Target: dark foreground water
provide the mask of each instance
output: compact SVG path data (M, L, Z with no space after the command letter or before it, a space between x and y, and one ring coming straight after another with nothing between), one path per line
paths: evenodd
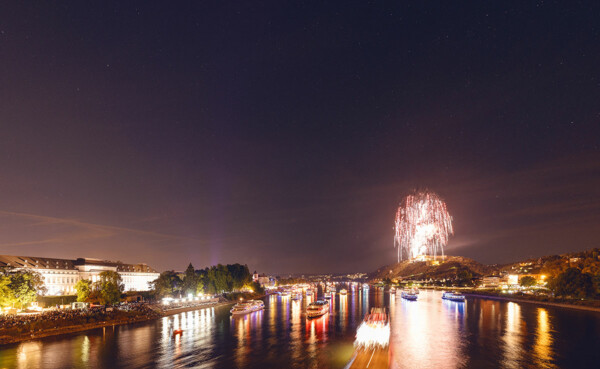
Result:
M0 347L0 368L304 368L343 368L352 356L354 334L365 313L373 306L388 306L392 320L391 363L392 368L449 368L462 367L485 368L600 368L600 313L596 313L489 300L471 299L463 304L441 300L441 292L422 291L416 303L373 291L366 293L361 291L347 296L336 296L331 313L315 320L307 320L304 314L307 300L293 301L288 297L271 296L265 299L266 310L238 318L230 318L229 307L213 308L181 314L135 325L112 327ZM172 337L173 328L184 328L183 336Z

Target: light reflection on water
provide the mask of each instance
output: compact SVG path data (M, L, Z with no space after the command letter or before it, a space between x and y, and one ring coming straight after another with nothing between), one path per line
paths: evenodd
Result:
M536 365L541 368L555 368L556 366L551 362L554 355L552 348L553 341L551 331L551 327L547 310L543 308L538 308L536 336L534 347L534 350L536 354Z
M503 367L508 368L519 368L523 349L522 344L523 336L522 338L521 325L522 322L520 312L520 307L518 304L508 301L506 309L505 330L503 335L504 351Z
M265 310L232 319L228 306L183 313L154 321L127 326L111 327L59 337L52 337L0 348L0 368L184 368L343 368L352 355L354 335L365 313L373 306L388 306L392 324L390 367L395 368L451 368L470 367L481 368L594 367L600 359L600 314L500 301L471 299L464 303L441 300L441 292L422 290L416 303L381 291L356 289L344 296L337 293L332 301L332 312L319 318L308 320L305 314L307 304L322 296L322 291L295 301L288 297L270 296L265 299ZM174 329L183 329L183 334L173 336Z
M454 368L464 366L464 345L460 337L464 334L463 318L465 320L464 304L445 300L441 300L439 293L425 290L420 292L418 301L411 301L403 299L398 295L394 309L391 331L391 367L396 368L412 368L417 362L419 367L428 368Z

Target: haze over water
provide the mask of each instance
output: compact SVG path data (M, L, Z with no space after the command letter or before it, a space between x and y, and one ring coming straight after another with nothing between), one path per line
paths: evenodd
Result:
M318 319L307 320L305 314L307 299L292 301L289 297L271 296L265 299L266 310L238 318L231 318L228 306L185 313L135 325L111 327L21 343L0 348L0 368L184 368L343 368L352 357L354 336L364 314L373 306L388 306L392 322L390 362L393 368L435 368L486 367L520 368L524 367L569 368L595 367L600 360L600 313L488 300L470 299L464 304L441 300L441 292L422 291L417 302L406 301L392 295L372 290L368 293L358 292L344 296L336 295L332 312ZM173 337L172 330L179 328L185 330L180 337Z

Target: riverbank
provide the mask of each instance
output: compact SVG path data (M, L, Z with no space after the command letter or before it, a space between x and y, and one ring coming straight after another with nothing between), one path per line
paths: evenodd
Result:
M45 329L40 331L35 331L23 332L18 335L10 336L6 335L0 336L0 345L15 343L52 336L72 333L106 327L113 326L136 323L159 318L157 317L148 318L145 317L141 318L137 318L125 320L116 320L99 322L95 323L81 324Z
M519 298L507 296L502 296L482 294L463 292L463 294L469 297L473 297L477 298L497 300L504 301L508 301L522 303L526 303L564 308L596 312L600 313L600 307L573 304L561 302L555 302L535 300L533 299Z
M69 325L56 326L49 328L36 329L34 328L19 327L16 329L0 329L0 345L4 345L52 336L74 333L100 328L114 326L137 323L152 320L185 312L199 310L233 304L233 302L227 301L225 302L217 302L213 304L208 304L178 308L162 311L157 308L152 309L155 314L147 314L143 315L126 312L122 312L111 319L107 319L100 321L85 323L81 324L80 319L73 319L76 321L57 321L57 323Z

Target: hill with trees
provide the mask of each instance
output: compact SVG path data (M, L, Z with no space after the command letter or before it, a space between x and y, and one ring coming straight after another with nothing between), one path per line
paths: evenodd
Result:
M404 261L386 266L379 269L369 277L373 280L382 280L387 279L430 280L453 279L463 277L470 275L472 278L497 273L499 269L495 266L485 265L465 257L455 256L445 256L445 259L438 258L439 264L431 261Z

